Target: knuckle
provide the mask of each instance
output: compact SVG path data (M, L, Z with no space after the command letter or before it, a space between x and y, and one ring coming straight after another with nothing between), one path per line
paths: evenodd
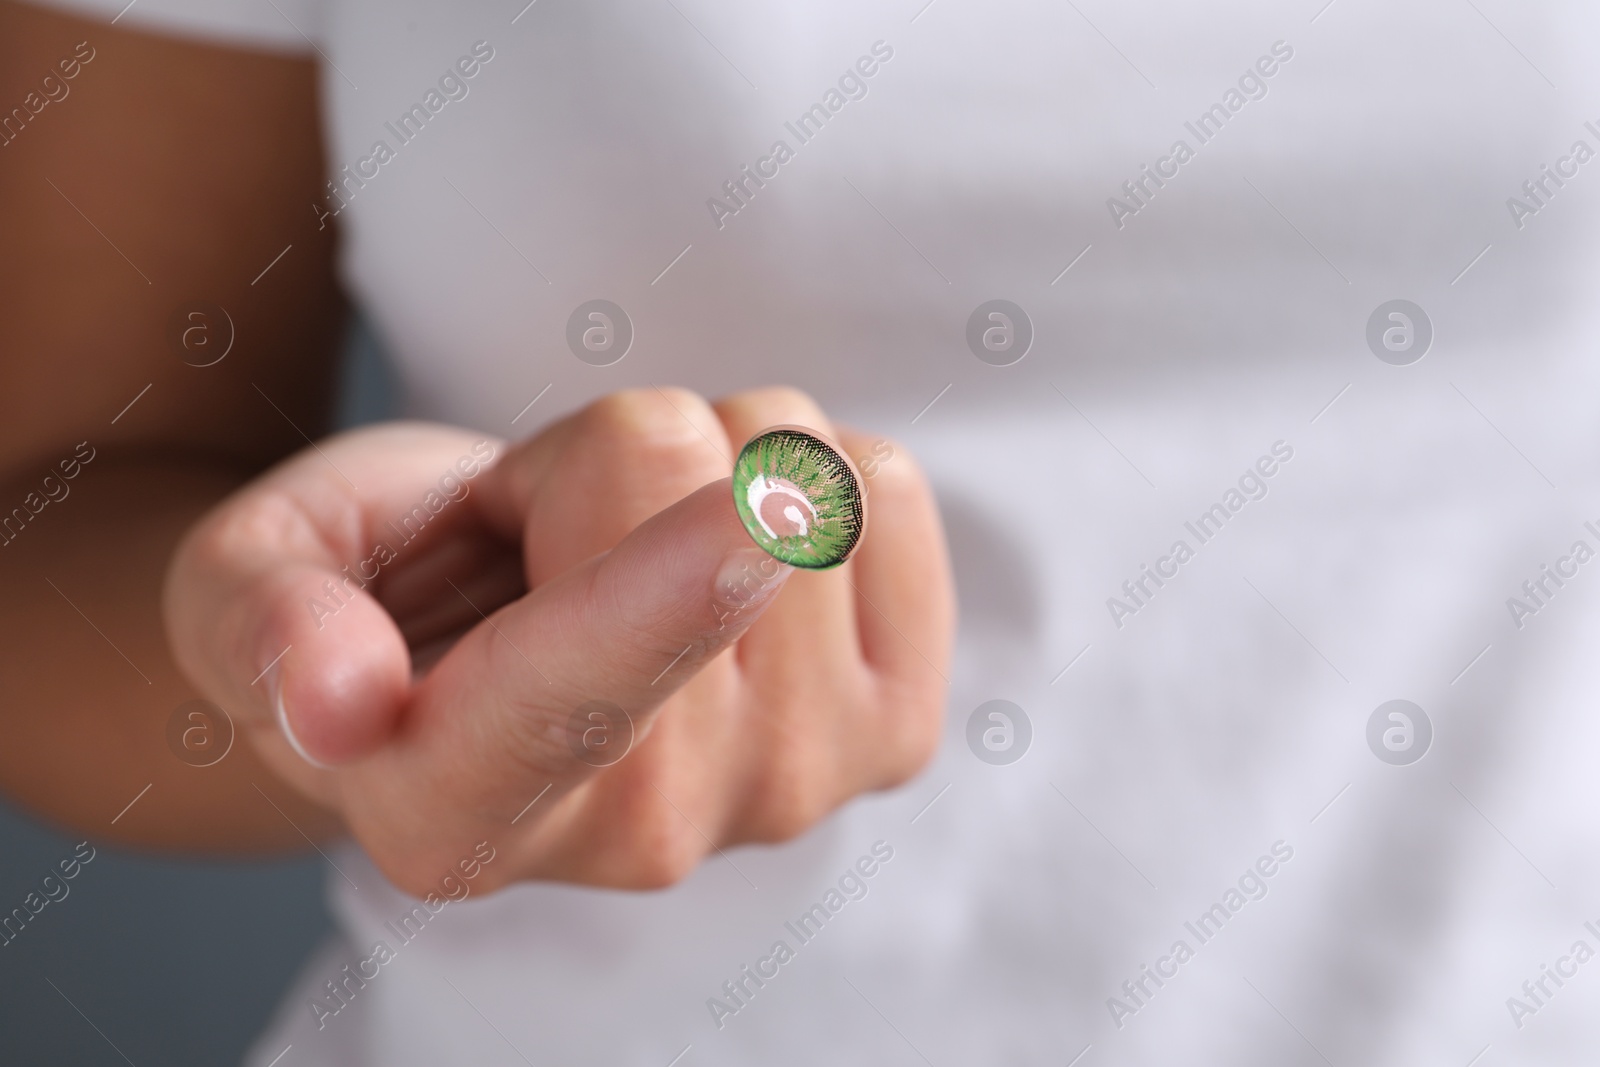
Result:
M698 848L691 854L688 850L659 847L638 852L634 855L630 876L627 882L628 888L644 890L666 889L678 884L691 874L701 858Z
M916 776L928 763L936 752L943 733L942 701L935 696L915 692L886 700L887 733L877 788L884 789L895 788Z
M749 835L761 843L783 843L797 838L824 817L833 807L826 800L814 773L808 774L797 767L790 768L780 765L767 775L758 795L751 807L749 822Z
M672 501L687 491L725 474L729 448L727 436L709 403L693 392L677 388L627 390L602 398L585 411L582 447L590 453L587 461L614 472L619 486L633 485L656 506Z
M570 748L568 718L534 700L521 701L514 698L506 700L496 728L484 734L480 742L485 747L480 757L485 760L504 760L512 773L529 780L570 778L578 776L583 768ZM527 677L527 664L496 647L506 642L491 642L488 646L491 665L487 672L491 677L516 680L513 690L531 690L539 682L536 677Z
M812 816L797 808L768 809L756 824L753 836L757 842L770 844L781 844L794 840L820 820L821 815Z
M874 437L866 454L873 473L871 477L875 487L890 487L897 491L922 491L926 485L926 475L911 449L896 439L880 436Z
M642 889L662 889L678 884L696 868L703 854L702 847L679 830L666 830L633 840L630 848L631 886Z
M368 840L363 842L363 849L380 872L390 884L418 900L422 900L436 889L438 873L420 850Z
M618 846L626 858L624 880L630 888L647 889L667 888L680 882L694 870L703 856L707 846L682 815L648 782L641 780L634 783L622 799L618 815Z
M704 449L702 434L715 429L717 421L709 403L695 392L676 387L622 390L595 401L586 412L586 421L592 429L625 440L660 447L670 447L697 444Z
M824 432L831 432L830 421L817 401L806 392L790 386L769 386L729 395L716 406L725 416L749 427L752 432L773 425L788 423L799 423Z
M226 501L206 516L190 535L188 547L213 566L238 566L257 557L262 544L286 545L297 548L318 544L320 534L298 502L285 491L270 485L251 488ZM354 540L348 535L359 530L359 519L348 508L330 508L326 519L331 525L330 534L339 541Z
M887 761L877 789L893 789L905 784L915 777L926 767L937 749L940 734L937 729L921 728L907 733L894 748L894 757Z
M800 389L786 385L776 385L745 391L734 395L733 401L751 406L780 410L803 411L818 414L822 413L820 406L811 395Z

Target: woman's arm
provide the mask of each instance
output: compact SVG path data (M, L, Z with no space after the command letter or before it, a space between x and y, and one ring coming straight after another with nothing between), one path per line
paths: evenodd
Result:
M160 599L163 573L177 539L200 513L252 475L325 430L343 307L333 274L333 230L319 228L311 206L323 182L314 63L150 36L0 1L0 400L0 787L44 818L90 835L146 846L244 852L305 845L285 816L314 838L334 830L337 821L276 780L242 739L218 765L197 770L176 758L164 741L168 716L195 693L173 665L163 634ZM226 358L210 367L189 366L168 338L171 322L196 300L221 305L232 318L236 339ZM126 814L117 815L148 783L152 786Z

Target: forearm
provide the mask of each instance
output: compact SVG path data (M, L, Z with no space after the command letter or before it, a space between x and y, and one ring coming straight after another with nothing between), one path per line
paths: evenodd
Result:
M15 519L0 535L0 729L0 788L40 817L94 838L150 848L245 854L296 849L339 832L337 819L284 786L259 760L241 728L225 758L210 767L191 767L168 748L167 726L173 711L197 695L174 666L161 618L161 589L167 561L186 527L241 481L236 475L178 462L120 459L104 448L72 480L56 479L68 494L47 504L24 525ZM47 499L36 477L4 485L0 516L26 503Z
M241 853L299 847L338 828L267 771L242 733L216 766L190 767L167 748L167 723L176 708L197 696L174 667L162 626L161 591L166 564L185 527L236 484L324 430L343 316L332 233L309 210L325 181L313 61L168 37L0 0L0 87L16 102L67 55L94 53L57 101L8 146L0 179L0 314L7 328L0 363L0 746L0 788L38 815L92 837L148 847ZM224 307L236 340L224 359L202 368L168 331L199 300ZM86 437L99 454L48 503L40 481Z

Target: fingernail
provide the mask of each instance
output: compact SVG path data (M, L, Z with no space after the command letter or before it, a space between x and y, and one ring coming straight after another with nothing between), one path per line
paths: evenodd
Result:
M731 552L725 559L715 578L713 594L718 603L737 609L749 607L766 601L778 592L794 568L777 560L759 548L741 547Z
M308 763L317 768L327 769L329 765L323 763L312 757L296 736L290 724L283 692L283 666L279 664L270 668L266 681L268 695L271 702L275 719L291 748Z

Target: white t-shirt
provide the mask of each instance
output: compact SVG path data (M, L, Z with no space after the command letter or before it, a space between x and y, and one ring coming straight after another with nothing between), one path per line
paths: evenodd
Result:
M394 924L413 906L349 848L328 883L343 935L311 962L249 1063L314 1064L1146 1064L1573 1064L1592 1058L1600 996L1600 732L1593 715L1600 616L1596 208L1600 194L1600 21L1591 5L1431 4L989 0L794 3L344 0L206 5L140 0L122 22L320 52L346 280L399 366L408 412L516 436L615 388L674 382L714 395L776 381L804 387L840 417L907 441L932 473L950 531L963 608L945 744L926 772L899 791L860 799L791 845L714 855L679 887L641 895L536 883L446 906L407 941ZM617 305L595 345L568 346L569 317L597 298ZM328 1001L345 964L373 977Z

